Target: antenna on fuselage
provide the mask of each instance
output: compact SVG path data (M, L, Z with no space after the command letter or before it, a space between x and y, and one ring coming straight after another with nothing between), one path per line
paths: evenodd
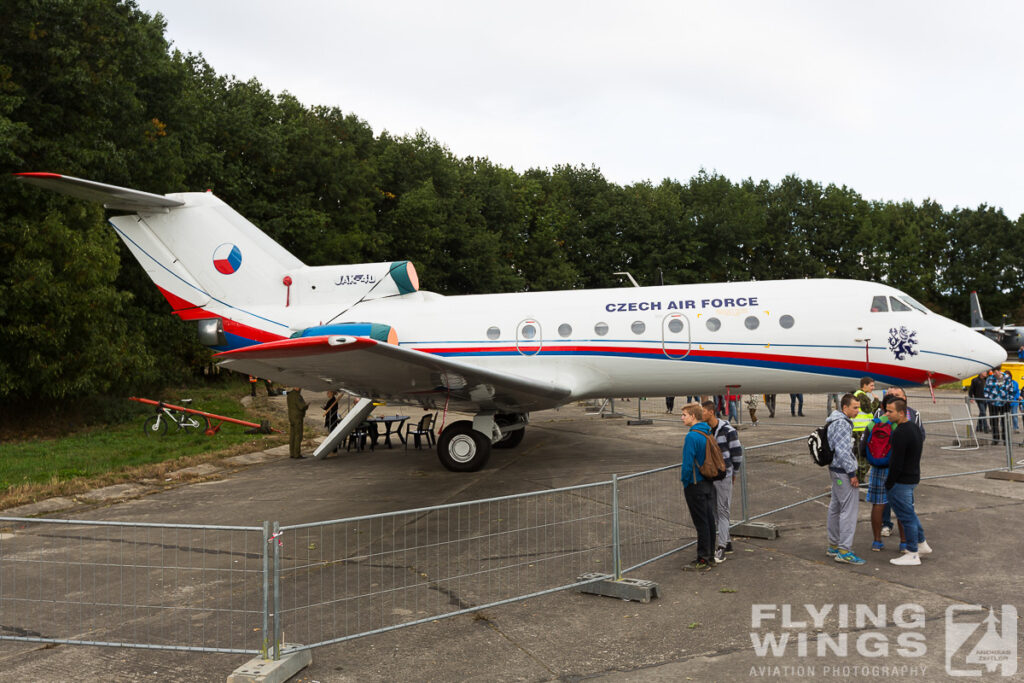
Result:
M633 285L635 287L641 287L629 272L615 272L614 275L626 276Z

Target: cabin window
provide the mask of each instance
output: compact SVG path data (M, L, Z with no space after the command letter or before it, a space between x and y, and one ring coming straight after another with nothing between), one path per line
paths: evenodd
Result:
M645 333L646 326L644 322L640 321L636 321L632 323L631 328L632 332L638 335Z
M755 316L749 316L745 318L744 323L746 328L752 330L757 329L759 325L759 319Z
M608 324L603 322L599 322L595 324L594 331L599 336L604 336L608 334L609 328Z
M721 322L718 318L712 317L707 319L706 325L709 331L715 332L719 330L721 326Z
M674 333L678 333L682 331L683 325L682 321L677 318L674 318L669 321L667 326L670 332Z
M486 334L487 338L493 340L497 340L500 336L500 330L497 326L492 326L487 329Z
M888 307L887 298L884 296L874 296L872 301L871 308L871 312L888 312Z
M895 297L890 296L891 310L895 312L906 312L913 310L909 306Z
M525 339L532 339L537 335L537 330L535 326L531 324L525 324L521 329L521 336Z
M787 314L780 316L779 323L782 328L789 329L793 327L795 321L792 315Z
M561 323L558 328L558 333L561 337L565 338L569 337L572 333L572 326L566 323Z

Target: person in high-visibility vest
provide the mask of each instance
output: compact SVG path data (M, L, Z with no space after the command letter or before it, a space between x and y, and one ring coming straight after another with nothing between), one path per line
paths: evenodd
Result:
M258 380L255 376L249 375L249 381L250 385L251 397L256 398L256 385Z
M860 440L867 426L872 422L874 412L880 407L880 402L874 394L875 382L872 377L866 376L860 379L860 388L853 394L859 401L860 408L857 414L853 419L854 452L858 454L858 479L866 480L869 466L859 447Z

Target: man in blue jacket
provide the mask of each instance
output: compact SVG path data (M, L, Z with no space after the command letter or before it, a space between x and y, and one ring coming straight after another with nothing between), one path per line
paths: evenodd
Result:
M716 503L716 494L712 482L705 479L698 470L705 460L706 439L710 436L710 428L702 419L702 407L698 404L691 404L684 407L682 413L682 421L689 429L684 442L682 455L681 478L684 488L684 495L697 535L697 560L684 568L706 571L712 567L716 527L715 517Z

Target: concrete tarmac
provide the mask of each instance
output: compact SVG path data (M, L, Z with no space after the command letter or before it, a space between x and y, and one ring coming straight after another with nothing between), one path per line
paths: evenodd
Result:
M934 552L918 567L893 567L895 539L883 553L870 552L869 505L861 503L855 551L868 561L862 567L838 564L824 554L827 497L772 516L782 532L777 540L734 539L735 552L706 575L679 570L695 554L691 548L642 568L631 575L658 583L661 596L647 605L567 591L313 650L313 663L292 679L298 681L530 681L604 679L615 681L742 680L954 680L956 672L983 670L984 680L1001 679L1002 668L989 671L968 657L987 629L947 629L949 606L982 605L961 620L980 625L991 606L997 618L1005 605L1024 610L1017 552L1024 538L1021 526L1024 484L974 475L928 481L917 487L917 509ZM121 491L117 500L69 501L60 516L95 519L254 526L264 520L298 524L593 482L677 462L684 431L677 415L665 416L661 400L644 402L644 415L657 418L654 425L628 427L625 419L588 416L577 406L535 414L520 448L494 451L486 470L465 474L445 472L433 451L395 449L344 453L321 461L288 459L286 451L232 462L195 483L153 493ZM68 680L171 681L222 680L248 657L0 641L0 680L64 681ZM802 443L748 454L758 508L826 490L827 478L816 472ZM923 471L929 475L929 458L946 472L1005 462L1002 449L987 446L967 454L940 450L953 442L936 427L926 447ZM744 424L740 435L746 446L802 435L824 419L824 410L807 404L803 422L781 415L770 422L761 408L761 427ZM787 638L784 648L762 648L766 638ZM1019 632L1018 621L999 622L1000 633ZM947 647L947 637L968 631L964 642ZM0 628L7 634L18 627L0 616ZM819 645L820 632L833 637L835 646ZM635 412L635 400L616 406L625 413ZM32 514L24 509L5 511L5 515ZM831 606L819 625L812 618Z

